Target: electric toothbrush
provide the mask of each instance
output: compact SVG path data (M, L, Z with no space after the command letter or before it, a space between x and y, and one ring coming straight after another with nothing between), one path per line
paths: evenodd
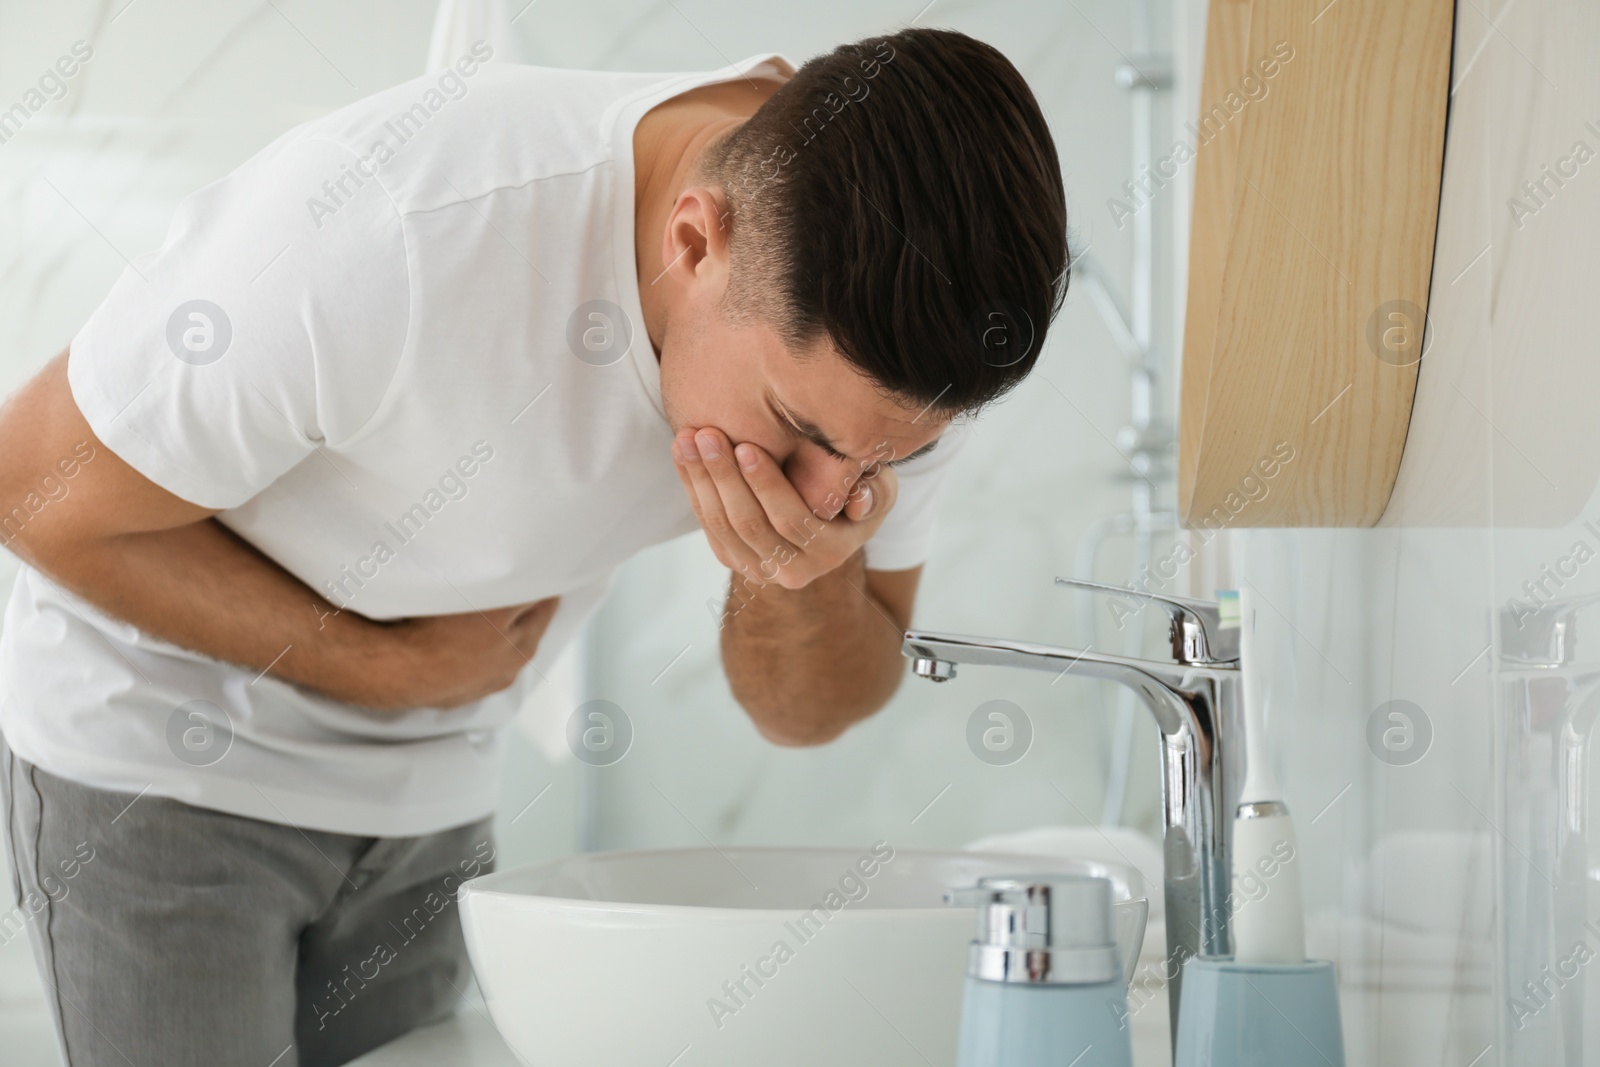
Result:
M1264 704L1260 691L1260 667L1256 639L1256 613L1251 589L1220 593L1224 626L1232 623L1240 626L1240 667L1245 728L1245 778L1233 828L1230 906L1234 960L1244 964L1301 964L1306 958L1299 852L1293 823L1267 757Z

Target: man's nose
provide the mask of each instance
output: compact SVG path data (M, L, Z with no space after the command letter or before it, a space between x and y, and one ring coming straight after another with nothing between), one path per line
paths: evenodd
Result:
M825 520L832 520L843 508L860 475L856 464L848 461L841 462L825 456L821 462L812 462L797 456L784 471L812 513Z

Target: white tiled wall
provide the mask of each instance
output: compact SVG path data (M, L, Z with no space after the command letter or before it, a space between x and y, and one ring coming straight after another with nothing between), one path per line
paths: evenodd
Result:
M1595 860L1554 871L1519 803L1553 781L1552 735L1530 726L1499 662L1492 613L1567 553L1593 518L1593 293L1599 164L1589 164L1520 228L1506 222L1517 185L1585 139L1599 150L1600 99L1594 94L1593 7L1550 0L1465 0L1460 4L1452 146L1434 299L1440 343L1425 362L1413 439L1389 521L1411 524L1366 531L1240 532L1209 565L1260 589L1274 751L1303 840L1312 949L1338 962L1351 1064L1555 1064L1550 1027L1563 1018L1596 1019L1595 992L1572 982L1520 1032L1508 1013L1523 976L1504 963L1510 945L1542 950L1507 888L1551 879L1595 919ZM691 538L646 552L627 567L589 647L589 690L622 704L636 723L635 751L615 767L582 772L538 743L557 705L518 736L504 790L500 857L510 864L579 848L735 842L838 843L887 838L898 846L952 846L1001 830L1100 820L1115 705L1101 683L970 669L944 688L910 680L886 711L821 751L777 750L760 742L726 694L704 601L720 595L720 575L704 545ZM0 387L9 388L65 343L131 254L158 244L175 202L296 122L411 75L421 67L434 6L426 1L314 4L306 0L35 5L0 1L0 102L11 99L78 37L97 48L83 77L0 154ZM1128 415L1126 368L1082 289L1074 291L1035 378L987 415L950 486L917 617L923 626L1071 643L1122 640L1103 614L1094 633L1076 625L1076 604L1050 580L1074 572L1077 545L1091 521L1128 507L1130 472L1112 442ZM1129 105L1111 75L1132 47L1129 6L1115 0L944 2L920 19L973 32L1007 51L1034 85L1058 138L1079 250L1088 248L1125 288L1132 245L1105 208L1129 174ZM802 58L835 42L903 23L922 5L857 0L771 6L693 0L564 4L541 0L516 23L534 63L640 69L708 67L764 49ZM51 1063L47 1018L20 939L0 945L0 1048L16 1067ZM1011 768L982 765L965 748L964 722L978 704L998 696L1017 702L1036 725L1035 749ZM1420 706L1433 732L1425 757L1405 767L1383 762L1366 738L1372 712L1395 698ZM1183 258L1170 255L1182 183L1158 197L1160 345L1171 354ZM1156 815L1154 731L1138 716L1126 824L1153 831ZM1203 3L1157 3L1174 24L1182 90L1204 23ZM1127 545L1113 540L1097 577L1126 579ZM1600 590L1600 566L1582 568L1561 594ZM1573 121L1518 121L1553 99ZM1600 662L1600 653L1580 630L1579 662ZM1595 1062L1596 1026L1572 1063Z
M22 1067L46 1067L57 1062L53 1027L26 935L12 936L0 944L0 1045L6 1049L7 1063L14 1063ZM9 888L1 897L9 908L11 895Z

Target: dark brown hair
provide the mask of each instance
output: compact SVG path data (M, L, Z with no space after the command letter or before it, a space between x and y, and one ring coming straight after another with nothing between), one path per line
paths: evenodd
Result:
M1047 124L1031 91L1016 68L995 48L956 31L917 28L865 39L810 60L748 120L707 150L701 173L722 185L728 198L733 270L726 306L730 315L760 314L792 348L804 348L826 335L850 362L897 399L951 413L976 410L1014 387L1032 367L1068 285L1067 218L1059 162Z

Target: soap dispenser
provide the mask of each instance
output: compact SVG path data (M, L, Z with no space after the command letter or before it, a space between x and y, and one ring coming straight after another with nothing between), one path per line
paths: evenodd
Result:
M976 907L976 938L972 941L961 1017L957 1067L1129 1067L1132 1059L1123 967L1115 940L1110 880L1082 875L1043 874L981 878L976 885L946 893L946 903Z

